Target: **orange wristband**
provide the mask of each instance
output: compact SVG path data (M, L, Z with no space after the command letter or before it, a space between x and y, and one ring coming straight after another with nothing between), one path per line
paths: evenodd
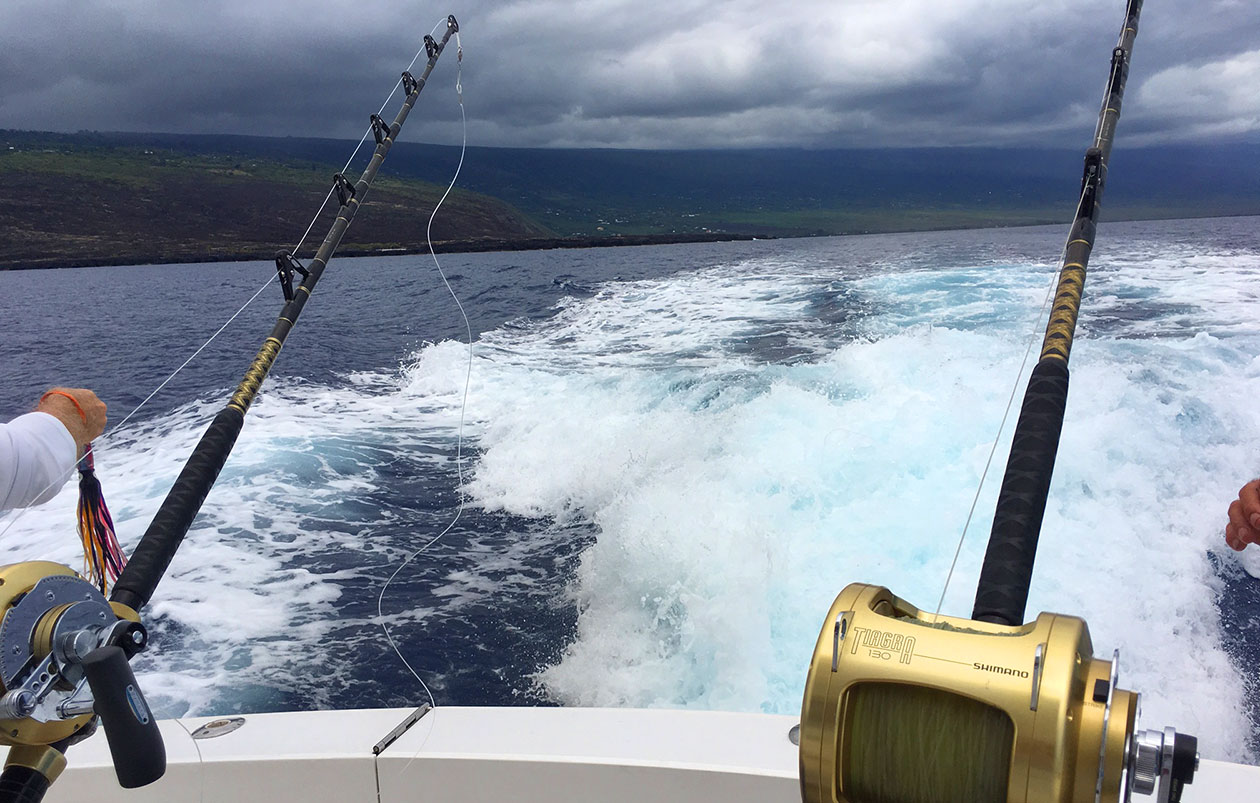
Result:
M79 402L70 394L66 392L58 390L50 390L40 397L39 403L42 404L49 396L54 395L62 396L70 400L80 415L85 426L88 422L86 414Z

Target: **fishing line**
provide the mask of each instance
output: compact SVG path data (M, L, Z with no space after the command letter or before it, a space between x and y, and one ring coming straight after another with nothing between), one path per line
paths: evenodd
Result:
M1057 285L1058 271L1055 272L1036 319L1034 332L1016 375L1014 384L989 453L959 539L934 615L939 615L971 522L990 468L1015 399L1018 392L1027 362L1033 348L1040 340L1040 333L1043 327L1041 323Z
M272 275L247 301L177 368L169 375L133 409L120 421L100 436L97 440L104 439L108 440L116 436L121 428L133 417L208 346L275 280L276 276ZM16 509L10 520L0 532L0 538L32 508L28 507ZM55 480L40 491L34 498L38 498L55 486L64 484L68 478ZM87 451L72 466L69 473L73 473L87 457Z
M455 527L464 512L467 500L464 490L464 473L462 449L468 396L473 362L473 340L470 323L463 306L447 278L434 249L431 230L433 221L455 185L463 165L466 151L467 137L466 115L462 95L462 44L458 30L455 34L457 45L457 72L455 88L461 115L462 138L460 156L452 179L429 217L426 229L426 236L431 256L442 281L455 303L464 322L468 344L468 358L457 435L456 464L459 502L455 515L444 529L408 556L387 579L378 596L377 611L379 621L389 644L404 665L422 686L431 707L437 707L431 690L408 660L404 657L390 631L383 613L383 600L392 583L402 570L441 539Z
M293 256L297 256L299 250L331 198L336 186L334 182L298 243L291 252ZM347 171L373 129L370 124L366 129L340 172L344 173ZM401 76L378 110L377 116L382 114L402 84ZM423 45L416 53L404 72L409 72L425 49ZM430 31L430 38L446 20L442 20ZM456 33L457 42L458 46L458 33Z
M988 457L953 557L935 613L939 614L956 566L985 481L1008 417L1032 348L1041 337L1042 327L1041 321L1053 296L1066 262L1068 249L1065 245L1056 270L1052 276L1052 282L1037 317L1037 328L1034 333L1034 337L1025 353L1010 396L1003 414L993 446ZM1105 106L1117 73L1121 68L1120 63L1113 63L1104 86L1100 104ZM1103 116L1100 115L1094 131L1094 142L1097 143L1103 131ZM1072 219L1078 220L1085 200L1085 195L1083 190ZM1117 42L1117 47L1123 44L1124 34L1123 29Z
M1060 258L1057 269L1052 273L1050 284L1034 324L1033 336L1024 354L994 440L985 464L952 560L945 581L934 615L939 615L962 549L971 522L984 486L990 468L1014 402L1019 390L1028 359L1034 347L1040 342L1044 326L1041 322L1046 315L1066 259L1066 251ZM1084 200L1083 195L1079 200L1073 219L1079 214Z
M182 717L174 720L188 736L197 754L198 788L198 799L199 803L204 803L206 782L205 775L205 760L200 749L200 743L202 740L194 736L194 731L189 729L189 725Z
M98 438L107 441L117 436L120 429L154 398L170 382L199 355L276 280L278 274L271 274L258 290L205 341L134 408L121 420ZM291 253L296 256L331 198L335 188L334 183ZM34 498L38 498L56 486L65 484L71 474L81 466L87 457L87 452L75 461L65 478L55 480L43 488ZM9 520L0 531L0 540L32 508L26 507L12 511ZM343 173L347 170L372 130L369 126L342 169ZM394 96L402 82L400 77L376 114L381 114ZM408 65L407 72L411 69L425 49L422 45ZM464 155L461 150L461 166ZM430 35L438 29L436 25ZM461 115L463 110L461 94Z

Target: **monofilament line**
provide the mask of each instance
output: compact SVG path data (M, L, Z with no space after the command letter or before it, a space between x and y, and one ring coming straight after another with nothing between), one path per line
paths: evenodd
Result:
M153 398L203 351L275 280L276 276L272 275L257 291L178 367L170 374L120 421L100 437L108 439L116 436L121 429ZM19 508L0 533L0 539L22 517L29 508ZM43 488L34 498L38 498L52 488L65 483L68 477L58 479ZM86 452L73 464L70 475L75 471L87 456Z
M1036 318L1034 331L1022 360L990 451L984 467L950 565L934 615L939 616L950 583L953 575L986 479L1022 380L1023 374L1033 347L1040 341L1044 326L1042 322L1046 315L1058 283L1058 278L1064 263L1065 254L1060 257L1057 269L1052 273L1051 281ZM1078 215L1084 198L1078 201L1077 213Z
M1053 295L1058 276L1056 272L1038 314L1035 325L1037 329L1024 354L1002 417L985 464L950 565L934 616L939 616L950 583L960 555L972 519L974 514L990 468L1015 399L1017 395L1028 359L1034 346L1038 342L1042 318Z
M108 441L117 436L120 430L168 384L199 355L276 280L277 275L273 273L261 287L182 363L122 419L99 438ZM291 252L295 257L333 195L335 184L329 188L323 201ZM13 510L8 521L0 531L0 540L31 508ZM66 477L55 480L40 491L34 498L38 498L55 486L62 485L71 477L85 456L80 456ZM370 125L342 169L343 173L348 169L371 131ZM401 77L383 103L377 114L382 113L401 85ZM421 47L407 66L408 71L413 67L425 48Z
M405 558L389 577L378 595L377 614L383 631L390 646L403 664L422 686L431 707L437 706L430 688L400 650L390 631L383 613L383 601L390 586L402 570L451 531L461 518L466 506L462 450L467 404L473 361L473 340L470 323L463 306L444 272L436 253L432 239L432 224L439 210L455 186L465 158L467 139L466 115L462 95L462 45L458 30L455 34L457 46L457 73L455 86L461 115L462 138L460 156L453 177L429 217L426 229L426 237L432 259L442 281L456 305L465 325L468 347L468 357L457 433L456 460L458 504L455 514L446 527Z
M1007 420L1033 345L1041 338L1044 328L1042 322L1053 295L1066 260L1066 247L1065 247L1038 315L1034 337L1030 342L1018 372L991 450L984 468L945 581L935 614L939 614L960 555L963 544L986 478ZM1105 83L1102 95L1102 103L1105 103L1118 66L1114 66ZM1085 199L1082 192L1072 219L1076 220L1079 216ZM1096 143L1102 131L1102 121L1100 117L1094 133L1094 140ZM1123 30L1117 44L1123 41Z

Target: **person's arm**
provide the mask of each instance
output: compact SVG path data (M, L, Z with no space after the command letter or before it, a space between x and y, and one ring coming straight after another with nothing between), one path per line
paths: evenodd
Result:
M7 424L0 425L0 510L28 506L48 501L59 491L73 469L77 456L77 446L69 431L55 416L42 412L34 412L19 417Z
M92 391L81 389L57 388L42 397L34 412L21 416L7 424L0 425L0 510L42 503L54 497L71 473L84 445L100 435L104 430L106 407Z
M1229 522L1226 527L1225 538L1228 545L1236 551L1241 551L1250 543L1260 543L1260 478L1247 483L1240 491L1238 498L1231 503L1228 510Z

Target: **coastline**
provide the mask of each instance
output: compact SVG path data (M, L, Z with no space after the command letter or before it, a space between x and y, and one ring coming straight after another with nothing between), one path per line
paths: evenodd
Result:
M553 237L435 241L432 250L442 254L522 251L722 242L780 239L780 235L735 233L608 235L596 237ZM52 258L0 264L0 271L10 271L82 268L86 267L191 264L222 262L272 261L275 250L242 250L192 255L184 254L129 254L125 256L81 259ZM428 253L430 247L426 244L421 246L391 247L368 247L342 246L335 254L339 257L386 256Z
M438 241L433 243L433 251L444 254L499 252L639 246L788 239L822 236L853 236L928 232L1024 228L1052 225L1068 225L1066 220L1044 221L988 226L942 226L918 229L891 228L886 230L807 234L738 233L722 232L662 234L621 234L575 237L546 237L506 239L490 238ZM37 261L16 261L10 264L0 264L0 272L13 271L119 266L133 266L255 261L272 261L275 251L266 249L190 254L131 254L126 256L83 259L50 258ZM430 249L426 245L380 247L342 246L335 256L348 257L409 255L427 253ZM1221 219L1258 216L1251 213L1213 214L1167 217L1124 217L1104 222L1112 223L1202 219Z

